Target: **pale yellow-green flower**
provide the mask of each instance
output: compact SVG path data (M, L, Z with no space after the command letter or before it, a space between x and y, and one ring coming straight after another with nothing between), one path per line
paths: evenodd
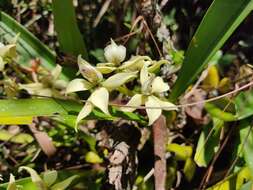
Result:
M57 65L48 75L41 79L41 81L33 83L25 84L19 84L19 88L21 89L25 89L29 94L33 95L46 96L51 97L53 94L52 87L55 89L65 89L67 85L65 81L59 78L62 71L62 67L59 65Z
M137 109L136 107L143 105L147 106L146 110L149 121L148 125L152 125L159 117L162 113L162 110L166 110L168 111L173 110L177 110L177 107L173 104L167 101L161 100L159 97L160 94L169 90L169 86L165 83L161 77L157 77L152 74L148 72L148 68L146 64L143 66L141 70L140 77L141 89L142 93L134 95L126 105L126 106L130 106L121 108L122 111L132 112Z
M79 70L82 75L84 79L79 78L71 81L68 85L66 89L66 93L70 93L74 92L91 90L91 95L87 100L84 106L77 116L76 125L83 119L89 115L96 106L98 108L106 114L110 115L108 110L109 98L109 91L116 89L122 85L133 79L137 77L137 72L131 72L117 73L108 78L109 79L104 80L102 73L95 67L90 64L79 56L78 61Z

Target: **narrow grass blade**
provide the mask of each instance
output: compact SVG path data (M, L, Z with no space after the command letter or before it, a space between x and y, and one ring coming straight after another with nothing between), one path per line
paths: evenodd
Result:
M171 99L174 100L184 92L191 83L195 80L197 76L207 64L209 61L231 35L239 25L246 17L251 11L253 6L253 0L214 0L204 17L195 34L193 37L186 53L184 62L178 78L172 90Z
M67 0L52 0L55 29L57 33L58 40L60 44L60 48L66 53L68 53L76 56L80 54L86 59L87 59L87 53L83 38L80 32L77 24L75 12L73 4L73 1Z

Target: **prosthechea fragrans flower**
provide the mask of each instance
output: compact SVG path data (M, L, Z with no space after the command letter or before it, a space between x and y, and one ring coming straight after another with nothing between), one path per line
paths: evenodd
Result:
M79 56L78 61L79 71L83 77L72 80L69 84L65 93L69 93L81 91L90 91L91 93L84 106L77 117L76 126L79 122L90 114L95 107L99 108L103 112L109 115L108 107L109 103L109 91L114 90L120 87L124 84L137 77L137 75L140 71L141 79L142 93L134 95L127 105L139 106L144 104L148 107L156 106L159 109L146 109L149 120L149 126L160 116L162 111L159 107L167 106L171 108L165 110L177 110L174 104L161 100L158 95L159 94L169 90L169 86L165 83L163 81L161 77L155 77L155 75L150 73L157 71L162 64L169 63L166 60L154 61L147 56L135 56L124 62L126 54L126 50L124 46L118 45L111 39L111 44L106 47L104 53L107 63L99 63L95 66L93 66ZM112 73L116 73L106 79L103 78L103 74L110 74ZM134 111L135 109L124 108L123 111Z
M169 62L166 60L155 61L150 58L151 57L145 56L135 56L131 57L128 61L123 62L125 58L126 54L126 48L121 45L117 45L111 38L111 44L110 44L104 49L104 53L105 57L108 62L106 63L98 63L96 66L97 70L101 72L103 74L108 74L114 72L123 72L140 71L144 64L150 65L149 69L150 73L158 69L163 64L165 64Z
M165 110L169 111L173 110L177 110L177 107L173 104L167 101L162 100L158 95L169 90L170 89L168 85L164 82L162 78L153 74L148 72L148 68L146 63L142 68L140 74L141 92L143 93L134 95L126 105L126 106L130 106L130 107L125 107L121 108L121 111L133 112L138 108L130 108L132 107L131 106L136 107L143 105L147 106L146 110L149 121L148 125L152 125L159 117L162 114L162 110ZM152 109L148 107L154 107L157 109Z
M44 76L40 77L38 82L31 83L27 84L19 84L19 88L21 89L25 89L28 93L32 95L45 96L50 97L56 95L57 90L62 90L66 88L67 84L65 81L59 78L62 71L62 67L60 65L56 65L56 66L54 69Z
M84 79L78 78L71 81L68 85L66 89L66 93L69 93L81 91L87 91L87 90L91 91L91 95L87 100L84 106L77 116L76 125L83 119L89 115L95 107L99 108L103 113L110 115L108 110L109 98L109 91L116 89L122 85L137 77L137 72L127 72L117 73L109 77L108 79L104 80L102 73L95 67L90 64L79 56L78 61L79 70Z

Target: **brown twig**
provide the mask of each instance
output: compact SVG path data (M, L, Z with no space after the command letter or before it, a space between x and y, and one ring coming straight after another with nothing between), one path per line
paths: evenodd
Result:
M160 116L157 121L153 124L153 134L155 162L154 169L155 185L155 189L158 190L165 190L166 180L167 173L166 170L166 150L167 134L166 129L167 131L166 124L166 120L164 116Z
M95 28L99 23L103 15L105 14L109 7L112 1L113 0L106 0L102 6L102 7L99 12L93 23L93 28Z

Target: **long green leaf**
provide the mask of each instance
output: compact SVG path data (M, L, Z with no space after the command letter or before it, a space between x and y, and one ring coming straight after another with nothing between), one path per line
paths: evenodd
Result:
M3 39L9 42L17 35L19 34L19 36L17 44L17 50L19 55L18 63L22 65L29 66L29 63L32 59L39 58L42 65L44 67L48 69L52 69L55 67L56 57L55 53L51 50L45 45L37 38L24 27L20 24L14 19L2 11L0 11L0 33L1 39ZM69 69L67 70L65 69L61 75L61 78L65 80L69 80L69 76L73 76L72 75Z
M191 83L195 80L197 76L206 65L209 61L231 35L239 25L251 11L253 7L253 0L214 0L212 4L209 8L197 30L193 37L186 53L184 62L178 78L172 90L171 98L174 100L184 92Z
M42 99L37 98L39 99L22 99L16 100L18 99L6 100L0 100L0 118L3 117L11 117L32 116L51 116L59 114L62 115L67 115L71 113L78 113L80 110L82 106L81 105L71 101L67 101L55 99Z
M76 117L80 111L82 109L83 105L71 100L65 100L49 98L35 98L33 99L8 99L0 100L0 121L5 119L3 118L8 118L27 117L50 116L64 116L59 120L65 123L65 121L71 125L71 123L74 125ZM94 109L90 115L85 119L115 120L118 117L122 117L129 120L136 121L142 124L146 124L146 122L142 117L137 114L132 113L130 114L125 114L122 112L115 109L112 111L114 116L109 116L98 110ZM8 124L13 124L9 122ZM12 122L16 122L15 120Z
M75 12L73 4L73 1L69 0L53 0L52 3L54 19L55 29L57 33L58 40L60 44L60 48L66 53L72 54L77 56L77 55L81 54L86 60L88 56L84 42L84 41L80 32L77 24Z

